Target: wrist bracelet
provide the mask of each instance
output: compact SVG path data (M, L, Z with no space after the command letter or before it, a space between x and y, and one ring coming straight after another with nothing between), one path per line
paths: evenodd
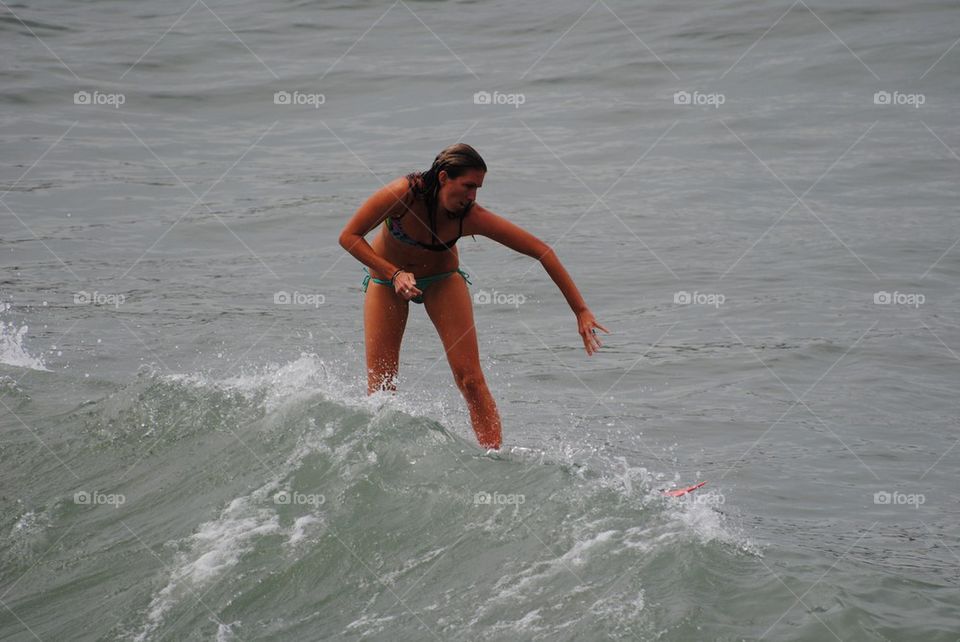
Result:
M393 283L395 278L399 273L405 271L401 268L400 268L392 275L390 280L391 284Z

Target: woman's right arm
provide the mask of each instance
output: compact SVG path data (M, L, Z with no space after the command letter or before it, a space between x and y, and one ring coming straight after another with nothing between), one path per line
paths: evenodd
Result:
M405 197L409 189L408 181L401 177L379 189L365 201L347 223L339 237L339 243L345 250L369 268L387 276L392 276L400 266L396 266L376 253L364 237L389 215L400 214L406 209Z

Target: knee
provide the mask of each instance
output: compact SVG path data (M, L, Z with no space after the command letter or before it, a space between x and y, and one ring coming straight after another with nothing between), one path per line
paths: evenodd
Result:
M486 383L482 372L478 370L466 370L453 373L456 385L463 393L468 395L483 392L486 388Z

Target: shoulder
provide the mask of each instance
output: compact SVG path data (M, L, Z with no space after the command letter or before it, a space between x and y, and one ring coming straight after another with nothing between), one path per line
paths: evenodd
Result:
M386 184L374 193L372 198L377 200L387 215L394 218L402 217L407 211L412 201L412 188L407 176L402 176L397 178Z
M475 201L463 218L464 235L478 234L487 236L490 231L494 231L507 221Z
M384 189L388 190L391 195L395 198L404 200L408 199L414 190L414 184L411 180L412 175L408 174L408 175L395 178L395 179L385 185Z

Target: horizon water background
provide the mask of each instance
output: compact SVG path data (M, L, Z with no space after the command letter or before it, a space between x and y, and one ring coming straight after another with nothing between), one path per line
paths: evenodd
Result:
M948 2L554 2L123 2L0 2L0 266L0 640L857 640L960 641L958 360L960 9ZM483 368L504 419L504 447L499 454L479 450L435 332L421 306L410 306L397 395L364 395L361 265L337 245L338 232L367 195L396 176L427 167L438 150L460 139L477 147L490 168L477 200L553 245L608 335L599 354L587 358L565 300L537 263L483 238L460 240L461 267L471 275ZM703 480L709 485L685 500L666 499L658 491Z

